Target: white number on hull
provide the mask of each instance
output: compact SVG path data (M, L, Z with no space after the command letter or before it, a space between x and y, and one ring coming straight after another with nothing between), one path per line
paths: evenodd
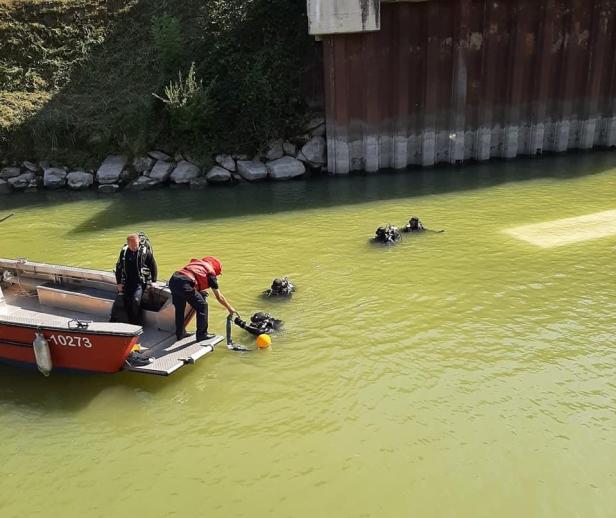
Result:
M93 345L88 337L77 337L69 335L53 334L49 334L49 340L55 345L59 345L71 347L79 347L92 348Z

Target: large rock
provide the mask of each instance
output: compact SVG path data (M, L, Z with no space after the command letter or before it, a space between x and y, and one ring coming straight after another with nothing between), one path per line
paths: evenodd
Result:
M174 183L178 184L182 184L189 183L201 175L201 170L195 165L185 160L181 160L177 165L173 171L171 175L171 179Z
M230 181L232 177L231 173L226 169L222 167L218 166L214 166L206 175L206 180L211 183L225 183Z
M269 162L266 165L269 174L273 179L281 180L293 178L305 174L306 170L304 164L300 161L294 158L286 156L277 160Z
M150 157L157 161L161 160L164 161L170 161L171 157L165 153L161 151L151 151L147 153L149 157Z
M33 162L29 161L25 161L22 163L22 167L28 171L36 173L40 171L40 170L37 164Z
M264 164L260 162L256 161L237 161L237 170L240 175L245 179L249 181L253 181L263 179L267 177L267 170Z
M236 166L235 161L231 155L221 154L216 156L215 160L217 164L226 169L232 172L236 171Z
M271 161L279 159L284 156L283 144L283 140L276 140L269 143L267 151L265 156L266 160Z
M6 180L0 179L0 194L7 194L11 192L11 189L10 185Z
M67 172L63 169L52 167L44 170L43 181L44 187L51 189L57 189L65 187L66 183Z
M163 160L158 160L150 172L148 176L153 179L159 182L164 182L168 180L174 167L174 164Z
M31 172L27 172L16 177L12 177L7 180L11 186L13 190L20 191L24 190L29 187L31 182L36 180L35 174Z
M300 153L297 158L314 166L319 166L326 163L326 143L324 137L312 137L302 148Z
M12 178L20 176L21 172L20 168L18 167L5 167L0 170L0 179L5 180L9 180L7 179Z
M103 184L98 186L98 192L106 194L114 193L120 190L120 188L119 184Z
M149 190L155 188L161 184L161 182L146 176L141 176L137 178L126 187L127 190L134 191L140 191Z
M154 165L156 160L148 156L140 156L134 158L132 163L134 168L136 172L140 174L151 170Z
M74 171L67 174L67 183L68 187L74 190L84 190L89 188L93 183L94 179L92 174L87 172L79 171Z
M117 155L109 155L104 161L99 168L96 174L96 179L99 184L114 184L118 182L121 174L127 162L127 158L125 156Z

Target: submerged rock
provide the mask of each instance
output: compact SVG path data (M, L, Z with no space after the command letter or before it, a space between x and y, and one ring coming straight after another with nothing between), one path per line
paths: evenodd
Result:
M158 187L162 183L147 176L140 176L127 185L126 190L133 191L142 191L152 189Z
M104 185L99 185L98 190L98 192L106 194L114 193L119 191L121 187L117 184L102 184Z
M207 188L208 184L208 180L204 177L200 177L195 179L191 180L189 185L191 190L201 190Z
M7 194L11 192L11 189L10 185L6 180L0 179L0 194Z

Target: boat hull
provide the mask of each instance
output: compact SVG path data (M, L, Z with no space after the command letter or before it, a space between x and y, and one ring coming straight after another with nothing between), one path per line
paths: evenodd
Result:
M41 326L39 330L48 342L54 369L64 369L78 371L108 373L113 373L122 369L125 360L139 339L139 335L125 335L94 333L69 329L63 330ZM28 326L10 325L0 323L0 361L14 362L36 366L33 344L37 329Z

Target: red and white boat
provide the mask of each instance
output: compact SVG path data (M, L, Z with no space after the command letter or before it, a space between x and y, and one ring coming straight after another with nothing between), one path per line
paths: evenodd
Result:
M223 340L222 335L197 344L192 336L177 342L175 335L174 312L169 289L163 283L153 283L144 294L144 327L124 323L108 322L116 293L116 280L112 272L0 258L0 362L37 367L42 371L59 370L111 373L124 369L149 374L167 375L213 351L216 344ZM141 351L140 356L152 363L131 364L129 356L138 344ZM186 324L192 319L194 312L187 305ZM38 335L37 354L34 346Z

